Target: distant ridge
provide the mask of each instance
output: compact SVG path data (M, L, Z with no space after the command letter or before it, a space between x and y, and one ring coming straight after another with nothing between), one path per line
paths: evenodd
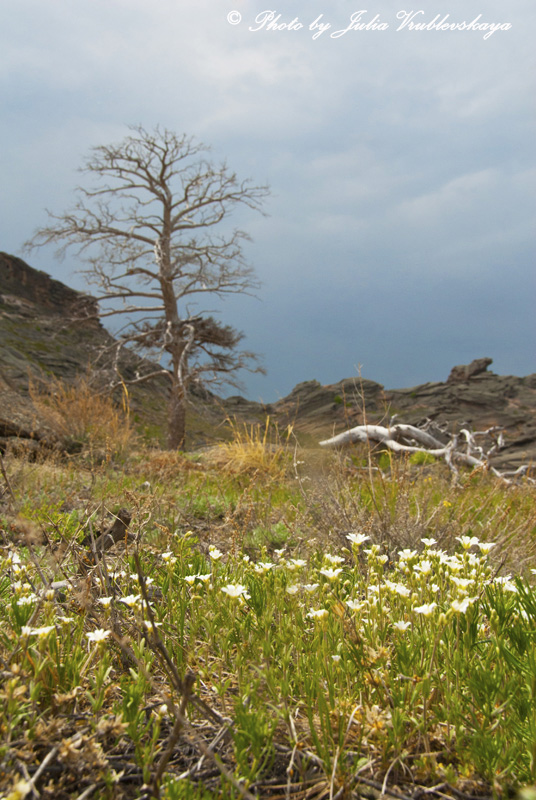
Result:
M315 380L299 383L288 396L272 404L264 405L237 396L223 399L209 393L203 394L204 416L195 412L202 398L193 398L188 438L189 448L209 443L222 437L221 421L227 416L250 422L263 422L268 415L281 426L292 424L299 438L308 444L364 422L388 422L393 415L400 421L418 425L429 419L457 428L465 425L479 431L495 424L504 428L507 444L493 462L501 466L514 466L536 460L536 374L522 377L496 375L488 369L493 360L485 358L454 368L444 382L432 382L405 389L385 389L380 383L360 378L346 378L334 384L324 385ZM101 346L115 341L98 320L82 317L94 309L95 300L34 269L20 258L0 252L0 448L12 436L38 439L42 435L28 393L28 374L50 374L68 381L84 371ZM142 422L158 427L165 420L167 384L164 379L136 387L132 393L133 409ZM122 370L132 377L141 360L129 351L123 350Z

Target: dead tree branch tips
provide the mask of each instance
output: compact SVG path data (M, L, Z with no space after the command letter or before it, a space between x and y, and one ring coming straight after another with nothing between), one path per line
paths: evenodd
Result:
M27 247L57 244L61 255L72 246L89 266L85 271L89 283L95 286L100 318L115 317L123 321L116 338L121 345L131 346L160 365L136 376L138 382L162 373L170 379L170 396L168 414L168 447L176 448L184 446L187 391L191 383L224 382L236 385L235 373L241 369L260 370L252 353L235 351L243 335L213 318L207 310L198 308L204 297L221 298L230 293L253 293L259 285L252 269L243 256L243 243L249 238L244 231L225 229L222 235L214 232L239 205L259 212L270 190L239 179L225 164L217 166L207 159L207 147L191 138L158 128L150 132L139 126L131 128L132 134L116 145L96 146L81 171L97 181L91 188L78 187L78 200L73 210L60 215L49 214L51 224L37 231Z

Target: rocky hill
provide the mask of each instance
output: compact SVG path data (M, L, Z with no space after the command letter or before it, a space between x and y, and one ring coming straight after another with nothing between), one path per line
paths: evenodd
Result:
M38 441L49 434L37 415L29 394L29 380L38 380L52 376L71 383L78 375L85 373L96 360L103 347L113 344L113 338L91 314L95 309L95 300L70 288L41 271L35 270L19 258L0 252L0 447L8 437L19 437ZM132 395L134 411L161 425L165 416L167 382L160 380L150 386L139 386ZM123 350L120 364L126 375L133 376L141 360L128 351Z
M221 437L220 423L227 416L250 422L262 422L268 415L281 425L292 424L301 441L312 443L364 422L387 422L396 414L397 421L419 425L427 419L447 424L452 430L465 425L479 431L496 424L505 430L506 446L494 460L497 466L514 466L536 460L536 374L522 377L496 375L488 369L492 359L478 359L470 365L455 367L444 382L429 383L405 389L387 389L371 380L352 378L330 385L309 381L298 384L288 396L266 407L238 396L222 400L208 393L204 398L204 414L198 413L201 398L193 398L189 427L189 446L196 447ZM34 269L18 258L0 252L0 447L7 437L39 438L47 434L40 426L28 392L29 376L51 375L71 381L94 361L101 347L114 341L99 322L83 314L93 310L95 301ZM133 410L140 424L156 430L165 421L167 384L164 380L136 387L131 394ZM122 350L122 372L132 377L141 361L130 351Z
M347 379L332 385L322 385L315 380L298 384L290 395L268 409L281 423L293 421L298 430L306 432L317 440L365 423L386 424L396 416L396 421L419 426L428 420L447 425L449 430L454 432L465 426L477 432L496 425L504 430L505 446L492 460L497 468L514 468L526 463L536 462L536 373L526 377L501 376L485 371L466 380L427 383L410 388L388 390L373 381L357 379Z

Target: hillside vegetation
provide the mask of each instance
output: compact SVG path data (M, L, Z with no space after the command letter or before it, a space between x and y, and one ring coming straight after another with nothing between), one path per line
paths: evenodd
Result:
M74 427L75 455L49 454L31 462L9 450L3 455L0 482L1 699L0 790L5 798L299 798L465 798L505 796L536 783L536 593L532 587L536 522L533 484L505 485L483 472L464 472L455 486L445 466L371 453L361 445L344 456L298 445L291 428L228 422L227 442L192 454L165 452L145 447L116 408L103 429L105 400L81 413L87 424Z

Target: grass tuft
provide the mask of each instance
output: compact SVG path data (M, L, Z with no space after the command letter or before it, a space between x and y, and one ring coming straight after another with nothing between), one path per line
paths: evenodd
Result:
M227 423L232 433L232 440L218 445L207 452L206 457L209 464L216 466L224 472L234 474L250 474L259 472L277 479L283 478L291 463L290 445L293 427L289 426L282 435L277 426L271 423L268 416L263 427L260 423L252 424L240 424L228 418Z
M126 388L119 407L113 400L110 395L94 384L89 375L79 376L72 385L59 378L52 378L30 381L30 394L41 423L49 430L68 453L80 453L94 461L110 460L124 455L132 445L134 438L134 431L131 425Z

